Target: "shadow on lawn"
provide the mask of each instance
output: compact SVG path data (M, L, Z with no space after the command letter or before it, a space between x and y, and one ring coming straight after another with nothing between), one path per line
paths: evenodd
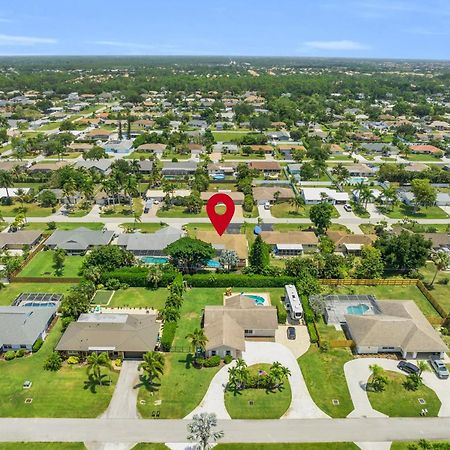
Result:
M152 393L157 392L159 391L161 384L153 381L149 381L149 380L145 375L141 374L140 373L139 378L140 382L133 386L133 389L138 389L142 387L144 387L147 391Z
M107 376L106 374L102 374L99 378L95 377L92 373L88 376L88 380L84 380L84 389L87 390L89 389L91 393L97 394L97 387L100 386L110 386L112 382L110 378L106 378Z

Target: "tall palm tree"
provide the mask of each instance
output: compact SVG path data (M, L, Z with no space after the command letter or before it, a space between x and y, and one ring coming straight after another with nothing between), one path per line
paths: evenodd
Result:
M146 377L149 384L153 383L155 379L159 379L164 371L165 359L163 354L155 351L144 353L143 358L143 362L139 364L138 368L143 371Z
M432 253L431 258L435 266L436 270L430 285L431 287L434 283L436 278L439 271L445 270L449 267L450 263L450 256L448 253L441 251L437 251L437 252Z
M295 208L296 212L298 212L299 208L303 206L303 199L299 196L296 195L296 196L290 199L289 204Z
M0 170L0 187L5 187L8 200L10 198L9 189L10 188L14 186L14 182L12 174L9 172L4 170Z
M62 189L63 193L67 200L69 206L71 206L71 197L74 195L76 187L75 182L71 179L70 179L63 185Z
M205 351L206 344L208 340L204 333L204 331L205 330L196 328L193 332L188 334L186 337L190 342L190 346L192 351L196 356L200 353Z
M107 368L111 370L112 367L111 362L107 353L103 352L99 354L94 352L90 354L87 358L87 370L88 374L93 374L98 381L101 386L102 383L101 371L102 367Z

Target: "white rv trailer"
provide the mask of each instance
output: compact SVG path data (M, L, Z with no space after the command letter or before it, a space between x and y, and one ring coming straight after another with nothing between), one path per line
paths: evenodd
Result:
M296 289L295 285L285 285L285 306L289 313L292 320L301 320L303 317L303 309L300 298Z

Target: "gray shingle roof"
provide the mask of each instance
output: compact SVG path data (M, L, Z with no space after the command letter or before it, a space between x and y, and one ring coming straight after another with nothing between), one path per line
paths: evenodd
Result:
M87 250L90 246L107 245L110 243L113 237L114 233L113 231L95 231L82 227L77 229L68 231L62 230L56 230L46 242L46 246L55 246L58 248L62 248L65 250Z
M124 247L130 251L161 251L168 245L182 237L182 231L170 226L157 231L154 233L127 233L119 235L118 240L118 245Z

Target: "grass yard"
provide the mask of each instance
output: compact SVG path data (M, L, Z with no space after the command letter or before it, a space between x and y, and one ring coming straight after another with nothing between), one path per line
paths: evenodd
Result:
M127 288L129 289L115 291L114 295L111 300L109 307L127 307L125 306L136 308L153 308L158 310L162 310L166 299L168 295L168 290L164 288L153 290L145 288L133 287Z
M188 343L185 337L195 329L200 327L202 311L206 305L222 305L225 288L194 288L185 292L184 297L184 301L181 310L181 319L179 320L173 344L176 347L182 347L187 349ZM284 288L243 288L237 287L232 289L233 293L246 292L269 292L271 301L274 306L280 301L284 294Z
M85 450L86 448L83 443L59 442L2 442L0 445L0 450L20 450L24 449L35 450Z
M411 448L416 448L414 447L409 447L413 444L417 445L419 443L417 442L399 441L397 442L393 442L391 446L390 450L411 450ZM438 447L432 447L430 448L435 448L441 450L447 449L448 450L450 447L450 442L448 441L426 441L432 445L437 443ZM443 445L439 447L439 444Z
M75 284L63 283L29 283L16 282L9 284L5 285L1 290L0 301L0 306L10 305L17 297L21 293L47 293L66 294L69 290Z
M120 228L121 226L125 232L130 231L128 232L138 231L142 233L153 233L167 226L167 225L161 222L162 223L137 223L136 225L133 223L126 223L120 224Z
M278 419L286 412L290 405L292 396L289 381L286 380L281 389L271 392L264 389L246 389L235 394L229 391L225 392L225 406L232 419ZM251 373L255 376L259 370L269 371L270 364L259 364L249 367Z
M209 223L189 223L183 226L186 230L189 237L195 238L197 233L197 231L213 231L214 227Z
M40 126L37 130L38 132L54 130L60 127L61 122L50 122Z
M343 368L344 364L353 358L349 349L339 348L331 349L327 352L321 352L316 346L312 345L306 354L302 355L298 360L302 372L311 397L320 409L333 418L344 418L354 409L345 377ZM333 405L332 400L335 399L339 401L339 405Z
M447 312L450 312L450 285L448 284L443 284L446 279L450 283L450 272L439 272L436 277L435 281L431 289L429 289L434 298L436 299ZM420 269L420 273L424 274L424 283L431 283L435 273L435 268L434 264L429 262L426 266Z
M128 204L114 205L106 206L102 208L102 212L100 214L101 217L128 217L132 216L136 213L140 216L143 212L143 204L142 199L138 198L134 198L133 201L132 207Z
M181 419L189 413L199 404L206 392L212 379L219 369L219 367L197 369L193 367L190 361L190 355L186 355L181 353L168 353L165 357L165 367L160 386L156 386L153 392L145 387L140 387L138 398L138 410L143 418L151 418L152 411L160 410L160 418L165 419ZM162 405L155 405L154 402L160 400Z
M312 224L305 224L283 223L281 224L273 224L273 231L287 232L290 231L305 231L305 230L309 231L313 229ZM351 232L345 225L337 224L332 223L328 230L335 231L342 231L351 234Z
M398 206L394 206L390 211L385 211L382 213L390 218L395 219L402 219L406 217L416 219L445 219L449 217L442 209L437 206L433 206L425 208L421 208L417 213L414 212L414 208L403 204Z
M157 443L140 443L133 447L132 450L169 450L169 446L168 448L165 444Z
M29 357L20 358L12 361L0 361L0 416L5 417L69 417L76 418L81 417L92 418L96 417L106 409L111 398L119 374L112 372L108 373L112 381L112 385L98 386L88 382L85 366L77 367L65 365L57 372L43 371L43 364L47 357L51 354L61 335L61 326L59 321L49 334L43 346L39 352ZM32 387L28 390L23 390L22 385L25 380L33 381ZM34 398L31 404L25 404L25 398ZM102 373L106 373L105 368Z
M63 269L61 275L57 275L55 271L53 259L55 252L51 250L44 251L41 251L35 255L27 265L21 271L18 276L21 277L78 277L80 268L81 268L84 258L83 256L66 256Z
M272 216L279 218L290 218L294 217L303 218L309 218L309 212L311 208L311 205L304 205L297 209L288 202L280 202L272 205L270 209ZM332 218L338 218L339 214L335 207L333 206Z
M55 222L56 229L61 230L71 230L76 229L82 227L87 228L91 230L102 230L105 226L105 224L98 222ZM24 228L24 229L29 230L41 230L43 231L54 232L48 228L48 223L38 222L28 222Z
M235 141L240 139L249 133L248 131L235 131L231 130L229 131L213 131L212 133L217 143L218 142L226 142Z
M432 155L426 154L408 154L407 158L406 159L410 161L422 161L420 162L432 161L434 162L441 161L441 158L436 157Z
M423 408L428 409L428 417L436 417L442 404L433 390L423 385L416 391L409 391L404 388L402 383L406 380L406 376L397 372L385 371L385 374L389 380L383 392L368 392L368 397L373 408L378 411L391 417L420 417L420 413ZM420 404L418 398L422 398L427 402L424 405Z
M25 203L23 208L26 208L26 217L44 217L48 216L52 214L52 208L45 208L40 206L36 203ZM20 203L16 202L11 205L7 206L0 206L0 214L5 217L14 217L18 215L21 211L21 207Z
M91 304L96 305L108 305L109 302L111 298L115 291L99 290L95 292L95 294L91 301Z
M254 443L236 444L232 443L226 444L219 444L213 449L218 450L358 450L359 448L356 444L349 442L341 442L339 443L267 443Z
M184 206L178 206L172 205L169 209L161 208L157 210L156 216L163 218L204 218L208 217L207 215L205 206L202 206L201 212L197 214L188 212ZM218 205L216 208L216 212L222 215L226 208L222 205Z
M328 293L339 295L340 294L370 294L375 295L378 300L414 300L416 304L425 316L436 318L440 318L439 314L423 295L416 286L412 285L408 286L395 286L389 285L367 286L362 285L360 286L334 286L327 289Z

